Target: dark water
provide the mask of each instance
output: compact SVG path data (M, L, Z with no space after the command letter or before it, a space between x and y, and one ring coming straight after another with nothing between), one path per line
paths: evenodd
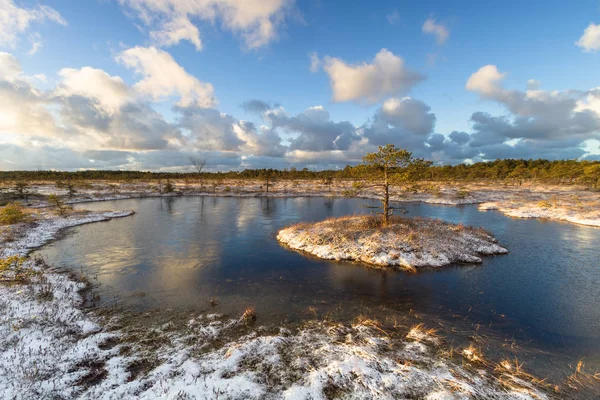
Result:
M409 216L426 216L483 227L491 231L511 252L507 255L487 257L482 265L449 267L439 270L425 270L415 274L370 269L358 264L321 261L284 248L275 240L276 231L297 221L315 221L334 216L367 212L361 206L369 201L358 199L293 198L288 199L183 197L185 198L126 200L79 205L85 209L136 210L135 216L73 228L61 239L37 252L51 263L83 271L88 277L97 277L101 299L106 304L117 303L136 310L167 308L175 310L210 309L209 300L213 298L218 302L215 312L238 314L249 305L255 306L261 323L280 323L327 315L339 319L350 319L362 314L381 317L415 315L429 326L438 327L460 344L474 334L488 338L487 350L500 355L515 344L531 369L550 375L584 356L587 366L600 366L600 229L555 222L510 219L497 212L481 212L474 206L455 207L408 204Z

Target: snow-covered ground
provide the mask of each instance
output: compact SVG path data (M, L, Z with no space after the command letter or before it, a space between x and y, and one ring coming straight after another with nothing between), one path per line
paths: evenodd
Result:
M216 315L192 315L182 327L171 323L160 326L128 326L128 318L108 313L99 315L82 307L87 285L73 276L45 266L42 262L26 258L1 271L0 296L0 392L5 399L73 398L94 399L254 399L403 398L452 399L456 398L533 399L552 397L554 392L525 374L485 363L482 358L472 358L470 350L457 357L432 331L379 326L377 322L363 319L350 326L316 321L291 331L285 328L277 330L248 326L246 320ZM25 255L29 250L50 240L64 227L129 215L125 213L93 213L79 212L61 218L43 210L36 216L37 222L9 228L11 232L2 234L2 256ZM18 281L12 279L18 274L24 278Z
M349 216L351 217L332 218L316 223L301 223L283 229L278 232L277 239L291 248L307 252L323 259L344 260L355 260L382 267L397 266L412 269L420 267L439 267L453 263L481 263L481 255L504 254L508 251L498 244L495 238L483 230L449 223L439 220L431 219L392 217L391 222L387 227L376 226L381 217L369 216Z
M478 206L480 210L495 210L500 211L506 215L517 218L541 218L553 220L558 220L583 225L600 227L600 203L594 205L590 204L584 207L578 207L574 205L555 205L548 201L542 200L536 202L510 201L500 202L490 202L482 203Z
M481 204L480 208L486 210L497 210L513 217L524 218L546 218L593 226L600 226L600 193L587 190L581 187L573 186L526 185L520 186L481 184L474 183L465 184L432 183L415 190L405 190L393 186L390 200L400 202L421 202L446 205ZM378 198L380 193L372 189L362 189L354 187L352 181L336 181L330 186L318 181L307 180L279 181L270 184L269 194L265 190L264 181L230 180L197 182L173 181L177 193L162 194L158 182L111 183L107 182L97 182L83 186L77 187L77 194L66 202L73 203L143 197L188 195L193 196L224 196L247 197L259 196L282 197L313 196L353 196L367 198ZM32 192L44 195L52 193L66 195L65 189L56 188L54 184L43 183L30 186ZM44 204L32 197L30 201L34 204Z

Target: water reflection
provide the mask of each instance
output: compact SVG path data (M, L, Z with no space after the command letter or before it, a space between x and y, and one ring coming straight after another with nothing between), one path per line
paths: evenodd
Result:
M217 298L219 312L236 314L249 305L255 305L263 323L308 319L307 309L314 306L321 315L328 314L338 318L352 318L363 312L405 313L410 310L453 327L463 324L465 331L475 326L487 326L500 336L521 338L593 359L600 354L600 271L595 244L600 242L600 229L560 223L510 219L497 212L479 212L475 206L451 207L416 204L402 205L409 210L408 216L427 216L483 227L493 232L510 251L509 255L489 257L480 266L459 266L410 274L369 269L357 264L328 262L305 256L281 247L274 238L280 227L302 221L317 221L328 217L369 212L360 205L375 203L364 199L326 198L190 198L184 197L135 200L86 204L79 207L91 209L136 209L133 217L77 227L65 238L46 247L39 252L53 263L83 270L89 276L97 276L103 301L109 303L118 298L119 303L141 311L161 306L176 309L206 308L210 299Z

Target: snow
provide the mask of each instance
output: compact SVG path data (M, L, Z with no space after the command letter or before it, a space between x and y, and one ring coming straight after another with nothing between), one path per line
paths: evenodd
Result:
M503 203L489 202L478 205L479 210L497 210L509 216L516 218L540 218L554 220L564 221L581 225L600 227L600 211L598 208L582 211L578 211L565 207L542 207L534 203L525 204L516 202L505 202Z
M453 263L482 263L481 255L501 254L508 253L491 235L483 231L430 219L399 219L386 228L363 228L363 221L374 217L354 216L351 217L334 218L313 224L298 224L278 231L277 240L293 249L303 251L324 259L335 260L355 260L382 267L395 266L412 268L423 267L440 267Z

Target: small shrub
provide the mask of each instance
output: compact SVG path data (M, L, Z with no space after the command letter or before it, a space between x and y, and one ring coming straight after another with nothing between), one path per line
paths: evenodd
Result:
M466 190L459 190L458 192L457 190L456 197L458 199L463 199L467 198L470 194L470 192Z
M168 179L167 182L164 186L163 191L163 193L171 193L175 191L175 187Z
M537 205L538 207L543 208L552 208L553 206L553 205L550 201L544 200L542 200L537 203Z
M357 193L361 191L365 188L365 186L364 182L356 181L352 183L352 188L354 189L355 193Z
M14 202L8 204L0 210L0 224L4 224L9 225L21 222L25 219L26 215L23 211L21 204Z
M19 199L23 199L27 200L29 193L28 189L29 185L27 182L22 181L18 181L17 183L16 181L14 188L13 187L14 192Z
M47 200L49 205L57 209L58 213L62 216L66 214L68 210L72 208L66 205L65 204L62 198L55 194L52 194L48 196Z
M26 258L14 255L6 258L0 259L0 279L3 281L22 282L26 281L28 277L34 274L34 272L28 269L23 269L23 264Z

